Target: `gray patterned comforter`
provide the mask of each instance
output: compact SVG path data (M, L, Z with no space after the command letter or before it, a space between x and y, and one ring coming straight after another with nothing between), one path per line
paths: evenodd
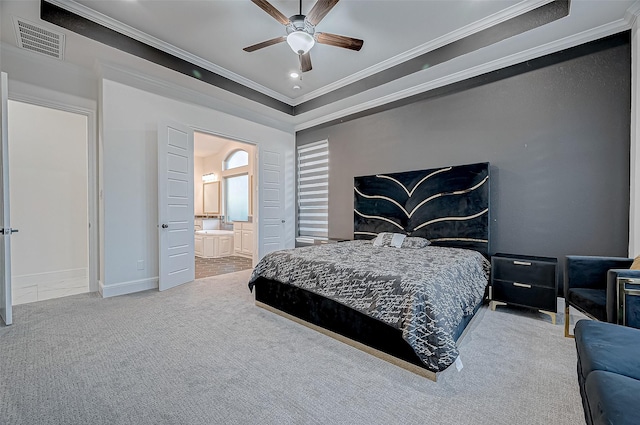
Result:
M434 371L444 370L457 359L458 351L454 337L457 326L465 315L473 314L474 309L482 300L488 280L489 263L482 255L474 251L461 249L429 246L421 249L401 249L390 247L374 247L371 242L359 240L272 252L264 257L255 268L249 282L249 288L253 289L254 282L261 277L297 286L331 299L402 330L403 337L411 346L428 369Z

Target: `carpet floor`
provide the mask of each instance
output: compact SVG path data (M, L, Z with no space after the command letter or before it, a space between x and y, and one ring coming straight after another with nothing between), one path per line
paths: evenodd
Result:
M562 324L554 326L536 314L500 307L495 312L482 308L459 348L464 367L460 372L449 369L435 383L255 306L246 285L250 270L204 279L164 292L150 291L106 299L92 293L15 306L13 326L0 327L0 424L47 424L385 424L584 424L576 374L575 341L563 337Z

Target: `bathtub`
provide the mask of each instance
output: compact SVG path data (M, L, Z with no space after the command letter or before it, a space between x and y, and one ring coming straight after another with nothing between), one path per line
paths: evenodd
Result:
M234 231L230 230L198 230L194 232L198 235L214 235L218 236L223 235L233 236Z
M233 255L234 249L234 232L229 230L197 230L195 234L194 251L196 256L203 258L219 258Z

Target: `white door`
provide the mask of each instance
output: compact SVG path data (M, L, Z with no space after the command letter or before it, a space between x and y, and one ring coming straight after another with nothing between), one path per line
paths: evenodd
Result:
M163 291L184 283L190 282L195 279L194 243L194 169L193 146L193 131L183 125L160 123L158 130L158 151L159 251L159 290Z
M12 232L10 225L9 182L8 155L8 121L7 117L8 103L8 78L6 73L2 72L0 75L0 113L1 117L0 132L0 199L2 199L2 206L0 209L0 225L2 229L0 248L0 317L6 325L12 324L12 306L11 283L11 255L10 236Z
M284 152L271 148L260 150L259 158L261 182L259 184L261 190L259 219L260 239L259 256L260 258L270 252L285 248L285 242L286 220L284 208L285 188L285 157Z

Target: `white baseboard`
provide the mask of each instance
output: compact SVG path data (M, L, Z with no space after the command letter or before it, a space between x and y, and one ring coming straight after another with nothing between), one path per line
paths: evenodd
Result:
M101 280L99 283L99 291L103 298L105 298L133 293L151 289L158 289L158 277L153 277L144 279L105 285Z

